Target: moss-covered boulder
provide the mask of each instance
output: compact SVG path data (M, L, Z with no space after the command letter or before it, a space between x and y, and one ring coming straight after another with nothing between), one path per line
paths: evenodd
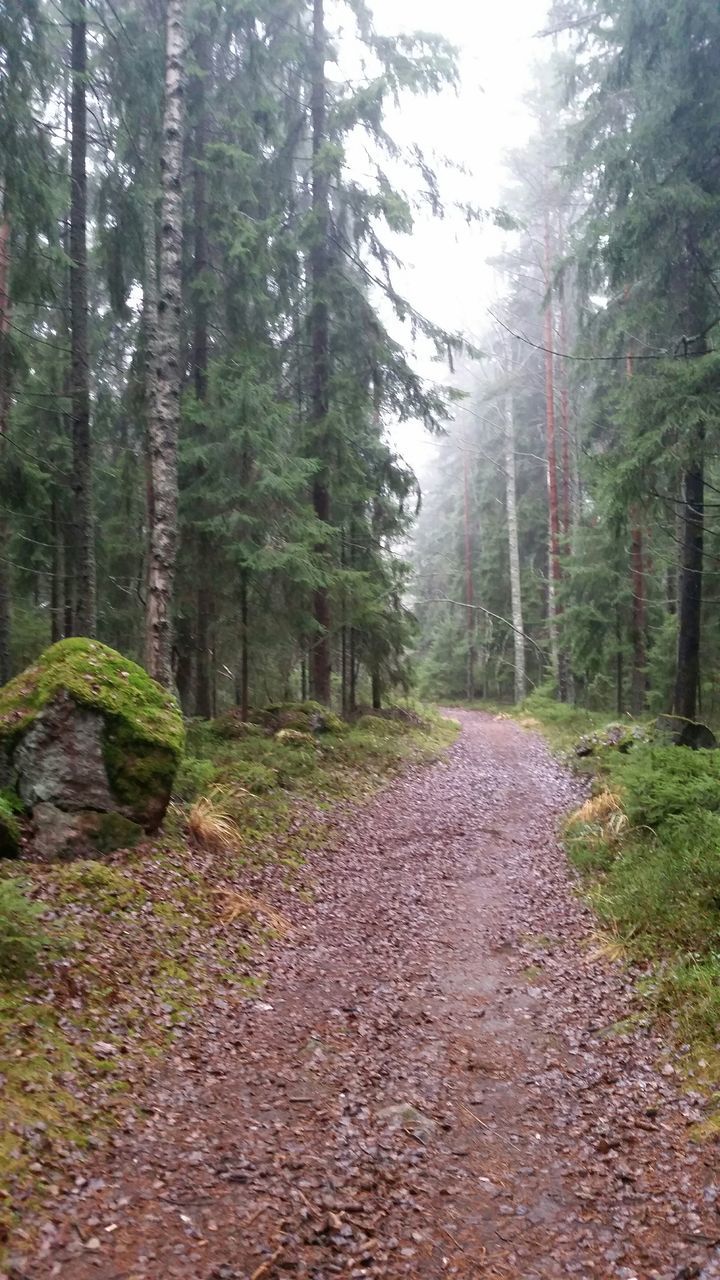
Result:
M653 727L653 735L656 742L661 745L676 745L688 747L693 750L704 749L715 750L718 745L716 737L707 725L676 715L664 714L657 717Z
M591 734L585 735L577 742L574 748L575 755L580 758L601 754L607 750L612 750L622 754L626 754L639 744L649 741L649 735L645 726L633 723L614 722L607 725L602 729Z
M37 849L46 856L95 850L102 852L131 843L143 833L157 830L164 815L183 748L184 730L177 702L140 667L97 641L74 637L52 646L29 668L0 690L0 782L19 797L26 811L32 815Z

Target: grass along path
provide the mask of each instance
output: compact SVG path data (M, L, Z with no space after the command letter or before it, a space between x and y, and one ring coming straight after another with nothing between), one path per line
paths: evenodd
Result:
M641 740L625 753L608 746L581 760L572 749L581 736L601 730L613 717L563 705L538 691L512 714L525 729L541 730L560 759L588 778L592 794L565 825L565 842L569 858L581 874L588 901L597 916L609 952L620 962L633 965L648 1013L660 1022L665 1035L684 1048L683 1073L690 1087L700 1088L714 1100L716 1112L704 1122L703 1132L720 1131L720 752L659 746Z

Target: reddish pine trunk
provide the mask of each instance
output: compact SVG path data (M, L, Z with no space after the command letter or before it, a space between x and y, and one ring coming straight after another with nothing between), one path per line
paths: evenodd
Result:
M565 552L569 552L569 540L571 520L570 481L570 412L567 367L562 368L560 400L561 416L561 446L562 502L562 527L564 536ZM564 291L561 291L559 316L560 324L559 338L561 351L567 351L567 323Z

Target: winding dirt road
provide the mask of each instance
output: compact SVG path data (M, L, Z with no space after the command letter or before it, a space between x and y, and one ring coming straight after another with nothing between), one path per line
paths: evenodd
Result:
M296 934L272 952L268 983L258 1001L212 1007L147 1099L144 1121L123 1135L45 1225L43 1253L16 1275L73 1280L328 1280L335 1276L544 1280L569 1276L616 1280L716 1280L720 1275L718 1144L692 1145L687 1127L702 1116L702 1100L680 1091L656 1040L635 1022L631 978L592 942L593 920L579 900L554 835L559 817L576 799L575 782L551 760L545 745L508 721L459 711L463 732L445 761L406 774L366 807L333 815L331 852L315 856L316 900L295 905Z

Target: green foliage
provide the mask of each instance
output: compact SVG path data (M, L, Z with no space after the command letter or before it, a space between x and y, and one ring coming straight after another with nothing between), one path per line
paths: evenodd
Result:
M682 747L664 747L640 746L621 761L615 758L610 765L611 782L622 789L624 807L632 826L647 826L657 831L664 831L669 819L693 820L701 813L704 821L707 812L713 813L720 808L720 751L692 750Z
M0 794L0 858L7 857L14 857L18 855L21 835L21 830L16 814L16 807L4 794Z
M185 756L182 761L175 777L173 788L173 796L181 801L190 802L198 796L208 790L217 777L217 769L211 760L189 756Z
M37 964L41 956L50 944L49 936L40 923L43 912L42 906L27 897L25 881L16 878L6 879L0 877L0 978L7 980L17 980L25 977Z
M257 796L272 792L278 785L280 770L255 761L238 761L232 765L229 776L235 782Z

